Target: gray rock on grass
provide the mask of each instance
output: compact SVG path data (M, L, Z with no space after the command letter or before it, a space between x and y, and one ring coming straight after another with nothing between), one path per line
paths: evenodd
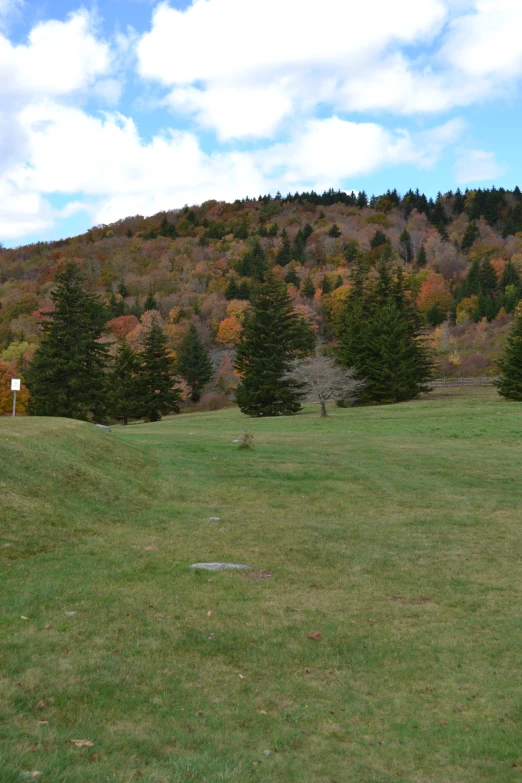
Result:
M193 569L197 569L209 571L239 570L250 570L250 566L241 564L228 563L214 562L208 562L206 563L200 563L192 564L191 567Z

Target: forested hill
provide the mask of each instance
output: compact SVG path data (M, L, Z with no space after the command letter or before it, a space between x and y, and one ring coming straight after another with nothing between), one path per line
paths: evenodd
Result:
M39 340L40 323L51 306L49 295L56 272L66 262L72 261L81 267L89 288L102 296L107 308L107 341L114 341L124 335L137 347L151 317L150 310L157 310L174 353L191 322L196 325L206 345L213 350L221 390L226 394L234 382L229 352L239 340L252 286L265 268L274 267L276 276L286 281L297 310L309 320L319 338L326 343L335 341L335 325L349 295L351 270L357 261L365 264L370 274L383 257L393 270L402 265L407 287L426 325L441 375L495 374L495 359L504 342L512 313L521 297L522 237L522 193L517 187L513 192L502 189L459 191L429 200L417 191L400 196L396 190L369 199L365 193L327 192L239 200L231 204L213 201L148 217L130 216L110 225L97 226L82 235L69 239L0 251L0 360L13 366L30 361Z

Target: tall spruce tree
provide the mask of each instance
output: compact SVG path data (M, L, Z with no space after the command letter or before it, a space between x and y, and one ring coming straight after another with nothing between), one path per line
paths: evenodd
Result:
M174 379L174 361L167 347L166 336L155 318L151 327L145 336L143 349L140 356L142 367L141 375L142 389L142 415L154 422L160 420L162 415L179 411L180 394Z
M283 229L282 234L282 243L280 248L276 256L276 263L282 266L286 266L290 262L292 257L292 253L291 244L287 234L286 229Z
M522 401L522 315L519 313L515 316L511 332L508 338L506 347L501 357L497 363L501 371L501 376L499 380L496 384L500 394L509 400Z
M158 305L153 292L152 288L150 288L144 303L144 307L145 311L154 310L158 310Z
M242 378L236 392L236 400L242 412L254 417L288 415L296 413L301 409L300 399L302 395L299 385L293 380L285 377L290 369L292 361L300 351L312 348L313 336L310 329L294 310L285 285L277 281L273 274L269 273L264 283L256 291L251 312L246 322L242 340L237 349L236 368Z
M124 339L120 345L115 357L114 363L108 376L109 390L109 407L110 413L115 419L122 420L124 425L128 424L129 419L139 418L142 414L142 400L143 388L140 359Z
M186 381L191 388L191 400L196 403L200 400L203 387L210 381L213 375L213 368L210 356L202 341L195 325L191 324L185 336L182 341L178 352L177 365L177 369L179 373Z
M362 403L390 403L412 399L426 389L431 373L430 361L426 350L418 338L418 318L405 295L402 271L398 271L393 281L386 263L383 259L379 266L379 276L376 284L369 289L364 268L359 264L352 276L352 287L338 331L339 343L337 349L338 360L345 366L354 369L354 377L365 383L358 396Z
M44 323L42 339L26 374L26 383L31 395L28 409L29 415L65 417L84 420L104 418L107 410L107 381L105 369L108 352L107 347L99 342L103 332L106 313L102 304L96 297L84 291L84 280L78 268L69 263L55 278L56 286L51 294L54 308Z
M413 244L412 243L411 236L408 230L405 228L402 232L399 238L401 249L401 254L403 258L406 263L412 263L414 256Z

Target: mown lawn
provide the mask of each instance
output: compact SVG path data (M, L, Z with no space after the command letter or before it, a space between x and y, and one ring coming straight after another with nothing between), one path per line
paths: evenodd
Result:
M40 783L84 783L258 781L302 783L448 783L522 780L521 703L522 408L482 389L471 395L439 395L405 405L334 411L323 421L314 407L291 419L248 420L235 410L178 416L159 423L116 428L111 435L86 424L56 420L0 419L0 471L1 511L0 783L19 783L23 772L41 771ZM251 565L251 574L192 572L190 563L221 559ZM234 442L246 430L254 434L254 449L241 452ZM76 748L72 739L87 739L94 745Z

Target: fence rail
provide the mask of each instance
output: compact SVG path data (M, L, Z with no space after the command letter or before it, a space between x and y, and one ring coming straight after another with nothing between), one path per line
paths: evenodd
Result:
M476 377L444 378L433 379L430 383L431 388L453 387L458 386L491 386L499 378L495 377L480 376Z

